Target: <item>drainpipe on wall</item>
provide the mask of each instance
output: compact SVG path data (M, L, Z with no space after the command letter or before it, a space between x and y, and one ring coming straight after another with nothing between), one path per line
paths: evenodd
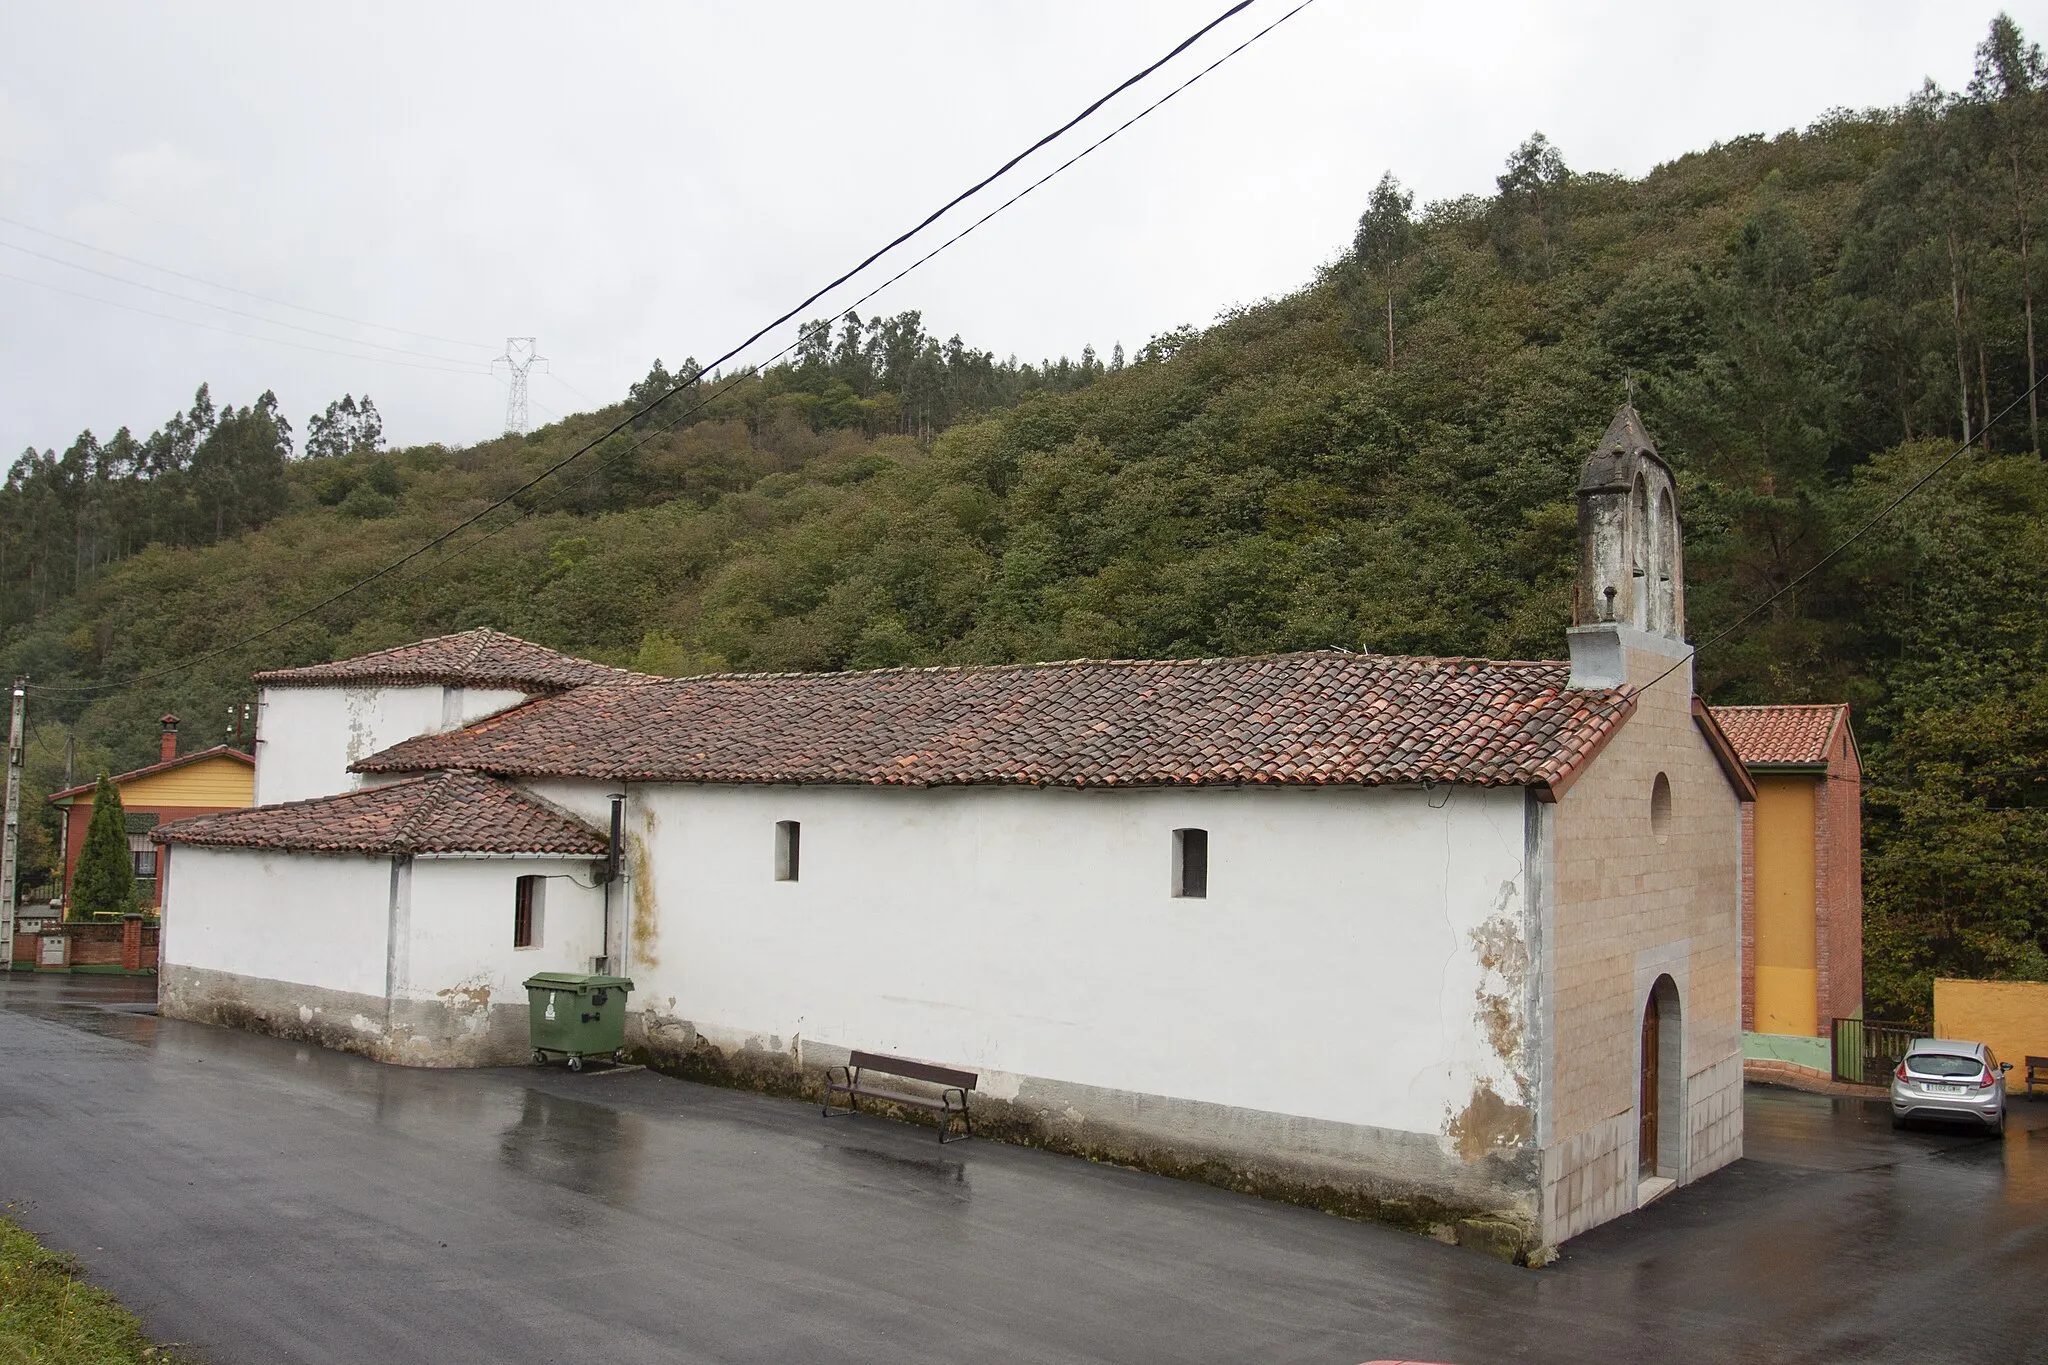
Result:
M623 863L622 852L624 833L624 809L627 797L624 793L610 795L610 824L607 865L604 886L601 946L604 951L595 965L598 972L611 972L611 947L612 901L613 887L619 880Z
M392 856L387 918L387 945L385 987L385 1036L388 1044L395 1023L396 1001L409 984L410 908L410 891L412 860L409 855L399 854Z

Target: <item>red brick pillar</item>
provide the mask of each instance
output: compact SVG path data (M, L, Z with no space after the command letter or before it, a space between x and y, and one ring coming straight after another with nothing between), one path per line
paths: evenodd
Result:
M142 966L142 915L134 913L124 915L122 949L122 964L125 971L139 971Z

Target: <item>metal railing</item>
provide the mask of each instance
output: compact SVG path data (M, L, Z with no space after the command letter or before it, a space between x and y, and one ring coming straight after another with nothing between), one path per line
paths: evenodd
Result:
M1835 1018L1832 1027L1832 1076L1835 1081L1868 1086L1884 1086L1914 1040L1926 1034L1906 1025L1852 1018Z

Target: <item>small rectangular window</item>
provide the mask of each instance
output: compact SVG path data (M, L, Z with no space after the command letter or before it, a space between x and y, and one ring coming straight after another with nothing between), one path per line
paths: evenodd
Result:
M793 882L799 880L800 860L800 821L786 820L776 823L775 858L775 880Z
M545 877L530 875L519 877L516 883L513 934L513 946L517 949L538 947L541 940Z
M128 838L134 877L138 880L151 880L156 876L158 857L156 846L147 833L131 834Z
M1173 896L1187 898L1206 898L1208 859L1208 831L1196 827L1173 830Z

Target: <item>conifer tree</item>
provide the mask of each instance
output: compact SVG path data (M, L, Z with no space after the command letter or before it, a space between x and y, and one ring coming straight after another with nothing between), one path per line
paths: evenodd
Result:
M125 811L116 788L104 773L100 775L96 786L93 809L73 880L69 918L86 920L103 914L122 915L138 909L138 896L126 830Z

